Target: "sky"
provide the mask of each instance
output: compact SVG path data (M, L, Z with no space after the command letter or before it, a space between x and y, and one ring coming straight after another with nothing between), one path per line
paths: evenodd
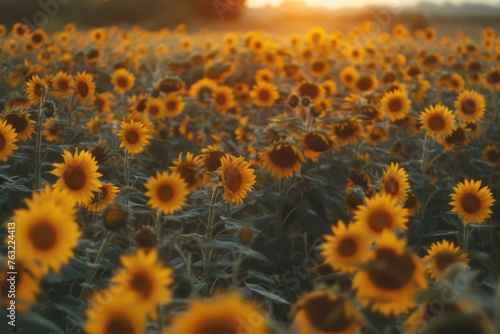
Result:
M306 3L311 6L324 6L334 8L343 7L347 5L351 7L356 6L361 6L369 4L390 4L394 5L401 2L407 5L417 4L423 0L355 0L351 0L346 2L345 0L306 0ZM451 3L456 4L469 3L486 4L498 5L499 1L497 0L433 0L429 2L438 3ZM252 7L259 7L269 5L277 6L281 4L284 0L247 0L248 5Z

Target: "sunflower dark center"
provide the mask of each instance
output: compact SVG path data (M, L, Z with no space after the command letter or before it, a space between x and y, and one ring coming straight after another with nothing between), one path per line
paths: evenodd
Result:
M171 100L167 102L166 105L167 110L172 111L176 110L178 104L177 101L173 100Z
M411 209L416 206L417 202L416 196L410 193L407 198L404 204L404 208Z
M68 167L66 171L64 172L63 177L66 185L69 189L74 190L79 190L85 186L86 182L86 175L84 170L79 166L76 166L72 167Z
M356 134L359 129L358 123L354 122L342 122L344 123L336 124L334 127L334 132L337 137L342 138L348 138Z
M491 162L495 162L500 161L500 151L499 151L495 149L489 149L486 155L489 161ZM1 145L0 148L1 150Z
M103 333L108 334L134 334L134 326L130 322L125 315L116 313L110 316L108 320L104 329Z
M346 305L344 300L338 299L333 300L326 295L320 295L308 300L304 304L302 308L307 318L313 326L316 329L322 332L333 333L343 332L346 329L352 324L353 319L346 314Z
M224 105L227 103L227 98L225 94L218 94L217 96L216 94L215 101L217 105L219 105L223 106Z
M86 97L88 96L89 92L89 85L88 87L87 83L80 81L82 82L78 82L77 86L77 90L80 95L85 98Z
M364 204L363 199L361 196L351 193L347 195L345 201L348 206L353 209L356 209L358 206Z
M397 80L397 75L393 72L388 72L386 73L385 73L382 79L382 82L385 83L391 83Z
M139 140L139 134L135 131L128 131L126 134L125 139L127 143L132 144L136 144Z
M190 186L194 184L198 181L197 179L197 175L196 168L193 164L189 163L185 163L180 165L179 164L177 171L180 175L183 180Z
M419 68L417 67L413 67L409 69L407 73L410 77L413 77L419 75L421 72Z
M297 154L291 146L283 146L280 148L274 148L269 154L270 160L276 165L282 168L293 167L299 159Z
M119 76L116 81L117 86L121 88L127 88L129 83L129 80L125 77L123 76Z
M29 233L29 238L34 247L38 250L43 251L50 250L56 245L58 238L57 232L53 226L46 222L42 221L36 223L31 229Z
M464 114L468 115L472 115L476 112L477 108L476 102L472 99L464 99L461 104L461 110Z
M309 133L305 138L305 143L308 149L309 149L316 152L323 152L327 150L331 147L332 143L328 138L325 138L319 134L311 133Z
M263 90L265 89L258 91L258 96L259 100L266 101L270 100L271 96L270 92L267 90Z
M28 125L28 121L26 118L14 113L12 114L8 114L4 117L7 122L8 123L13 127L16 133L20 133L24 131Z
M6 139L4 135L0 133L0 152L6 147L7 143Z
M469 214L473 214L478 212L481 208L481 201L479 197L475 194L468 193L463 196L461 200L461 205L464 211Z
M224 177L225 183L227 187L230 191L235 192L239 190L241 185L243 182L243 178L241 172L236 168L227 168L224 172Z
M171 187L170 185L162 185L158 188L157 193L157 194L160 200L164 202L170 201L174 196L174 191Z
M371 230L377 233L381 233L384 229L392 229L393 225L393 220L391 214L383 210L379 210L371 213L368 218L368 225Z
M93 59L98 58L99 54L99 51L96 49L91 49L87 54L87 59Z
M43 38L41 34L37 33L36 33L32 35L32 41L36 44L38 44L42 42L43 40Z
M428 123L429 126L432 131L440 131L444 129L446 124L444 118L438 115L437 115L429 118Z
M487 79L488 83L493 84L499 84L500 82L500 72L498 71L494 71L489 73L488 72Z
M193 334L238 334L242 331L239 327L237 319L232 318L228 316L225 318L221 317L208 319L202 323L201 322L193 332Z
M392 249L380 248L375 251L376 255L373 261L378 264L378 268L369 271L370 280L379 288L383 290L392 290L390 291L398 290L406 286L412 279L415 269L415 265L411 254L407 252L400 254L396 254Z
M400 112L403 106L403 104L400 98L393 98L389 101L388 106L388 108L390 112Z
M468 66L468 70L470 71L477 72L482 70L482 66L479 62L473 61Z
M357 249L357 244L355 240L351 238L345 238L338 243L337 248L338 253L343 257L350 257L354 255L356 253Z
M314 100L319 95L320 91L317 85L310 83L306 83L308 82L301 84L299 88L299 95L302 96L308 96L312 99Z
M312 68L314 72L322 72L325 68L326 67L324 62L320 61L316 61L318 62L314 62Z
M435 255L434 258L436 262L436 267L442 272L449 266L457 261L457 259L456 254L449 252L442 252Z
M145 273L138 273L131 279L130 284L130 288L136 292L144 299L148 299L151 295L153 288L151 277L150 277Z
M58 90L60 90L64 91L68 89L69 88L69 84L68 81L62 79L58 81L57 82L56 86Z
M466 140L466 136L464 130L460 127L458 127L458 128L454 130L450 136L446 137L446 141L450 144L462 143Z
M213 172L218 169L221 165L221 163L220 159L225 156L225 153L221 151L215 151L208 153L206 156L205 162L205 166L208 172Z
M384 184L384 188L385 192L393 195L397 194L399 190L399 183L396 179L392 177L388 177Z
M359 79L356 84L356 86L359 90L363 91L367 91L373 88L373 81L371 77L367 76L364 76L360 78Z
M344 79L347 83L351 83L354 79L354 77L349 73L347 74L345 74Z

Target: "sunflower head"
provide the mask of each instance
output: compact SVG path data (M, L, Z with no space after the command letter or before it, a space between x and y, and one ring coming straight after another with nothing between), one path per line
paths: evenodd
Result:
M455 102L456 113L460 119L466 122L475 123L480 120L483 116L486 108L486 104L484 96L476 92L471 90L467 90L460 93Z
M411 101L407 97L406 92L398 89L392 91L385 94L380 102L380 107L382 112L389 117L392 122L405 118L409 111L411 106Z
M124 121L120 124L121 128L117 134L121 141L120 148L125 148L130 155L134 155L142 152L149 143L152 136L150 130L142 123L131 120L129 121Z
M437 104L439 105L432 106L421 113L420 118L423 127L426 131L428 136L435 139L441 138L447 136L451 134L455 126L455 117L453 113L445 106L441 104Z
M121 94L125 94L133 88L135 83L135 79L134 75L127 70L123 68L118 68L120 69L115 70L111 76L111 83L113 84L114 88L115 91Z
M481 187L482 181L466 180L462 183L461 181L456 187L453 187L454 193L450 195L452 200L449 204L453 207L451 211L459 214L463 221L464 225L471 223L483 223L492 213L491 207L495 201L492 193L488 186Z
M283 143L277 142L266 148L263 152L259 152L259 156L263 167L274 176L280 179L285 178L291 178L295 172L300 172L301 166L305 161L302 152L292 143Z
M407 195L407 190L409 189L408 176L404 168L399 168L399 165L396 163L391 163L384 173L384 175L381 186L381 192L397 200L398 202L403 203L406 201Z
M145 186L147 190L145 194L148 198L148 205L155 209L160 211L165 214L172 214L181 209L185 202L188 194L188 187L186 183L179 174L176 173L158 172L156 176L151 178L146 182Z
M427 251L427 255L422 259L427 263L426 265L427 271L432 279L439 280L446 269L453 264L458 263L465 265L469 262L468 261L467 254L461 251L459 247L455 247L454 243L444 240L440 242L433 243Z
M195 157L192 153L187 152L184 161L182 155L184 154L180 153L177 160L173 162L174 166L170 167L171 171L179 174L188 186L188 191L193 191L201 185L202 181L201 176L199 172L199 165L201 164L202 156Z
M217 170L221 180L219 186L224 188L223 197L227 202L241 204L243 200L252 189L252 188L255 183L255 177L254 170L250 168L250 164L241 157L235 157L231 155L229 155L220 158L221 166Z
M9 156L19 147L16 144L17 138L15 129L5 120L0 120L0 161L7 161Z

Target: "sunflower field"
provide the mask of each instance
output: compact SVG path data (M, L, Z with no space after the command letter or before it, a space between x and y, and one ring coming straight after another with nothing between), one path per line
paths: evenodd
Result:
M186 25L151 32L137 26L127 29L116 27L81 29L71 23L55 33L18 23L11 27L0 25L0 143L1 333L178 334L209 334L500 333L500 204L496 200L500 195L500 38L492 28L483 29L479 40L460 32L446 36L431 28L412 31L398 23L390 32L377 32L369 21L348 32L330 31L314 26L305 34L280 35L262 31L188 33Z

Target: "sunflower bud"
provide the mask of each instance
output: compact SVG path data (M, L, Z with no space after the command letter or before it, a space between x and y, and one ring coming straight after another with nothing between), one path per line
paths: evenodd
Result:
M44 110L44 116L48 118L52 117L55 113L56 113L57 109L55 102L52 100L46 100L45 102L44 100L42 107Z
M129 215L127 208L123 205L111 203L103 210L102 217L103 223L106 228L111 231L117 231L128 223Z
M299 104L300 100L298 95L294 94L291 94L288 99L288 105L292 108L296 108Z
M138 248L151 249L156 247L158 243L158 241L156 235L152 229L146 226L145 226L143 227L142 227L134 233L133 237L137 244Z
M253 239L253 232L250 225L248 224L247 224L239 231L238 236L239 241L244 245L247 245L251 243Z

